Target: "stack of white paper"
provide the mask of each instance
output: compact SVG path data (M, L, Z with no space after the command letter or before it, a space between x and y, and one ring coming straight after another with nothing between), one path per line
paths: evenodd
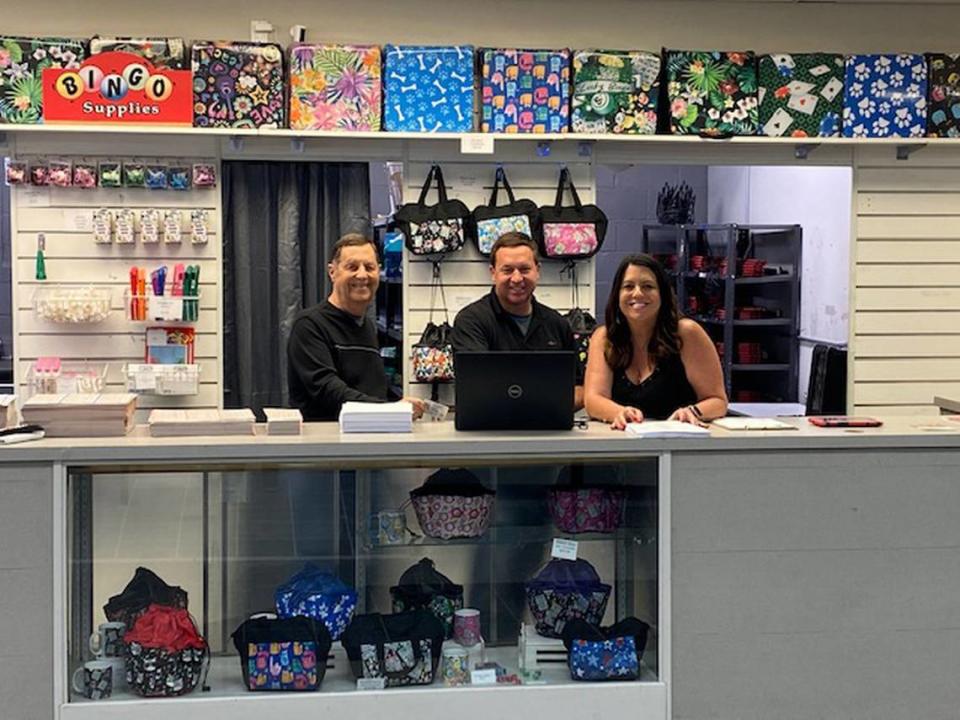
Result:
M798 429L796 426L771 418L737 417L725 417L713 421L713 425L732 431L765 431L794 430Z
M37 394L28 399L24 404L21 412L24 423L41 425L48 437L120 436L128 433L134 426L133 420L137 399L136 395L129 393L64 393L60 394Z
M15 427L18 423L18 413L17 409L16 396L11 394L2 394L0 397L0 428Z
M158 437L248 435L254 434L255 416L250 409L155 409L149 415L148 422L151 436Z
M641 423L629 423L626 427L626 433L639 437L660 439L667 438L684 438L709 436L709 429L690 424L677 421L645 421Z
M267 420L267 431L268 435L300 435L302 432L302 415L300 411L296 409L286 408L264 408L263 412L266 416Z
M412 424L413 408L410 402L404 401L390 403L371 403L347 402L342 407L339 418L341 433L407 433L412 432Z

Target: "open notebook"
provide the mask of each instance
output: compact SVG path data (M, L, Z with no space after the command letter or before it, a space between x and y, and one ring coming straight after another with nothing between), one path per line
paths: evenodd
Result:
M709 429L686 423L669 421L647 421L640 423L628 423L625 429L627 433L638 437L659 439L668 438L683 438L706 437L710 435Z

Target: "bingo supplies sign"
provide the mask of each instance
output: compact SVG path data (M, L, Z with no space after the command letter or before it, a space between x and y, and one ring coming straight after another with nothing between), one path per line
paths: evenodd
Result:
M88 122L151 123L174 125L192 125L192 73L188 70L157 69L148 61L140 56L123 52L108 52L92 56L75 69L45 69L42 76L43 92L43 117L45 122Z

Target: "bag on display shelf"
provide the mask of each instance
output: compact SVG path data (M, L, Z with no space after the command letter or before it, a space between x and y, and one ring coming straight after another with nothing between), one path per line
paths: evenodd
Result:
M90 42L90 54L95 55L107 52L124 52L137 55L147 60L156 68L162 68L178 70L187 68L186 46L182 38L139 37L106 37L94 36Z
M86 41L63 38L37 38L0 35L0 51L7 60L0 67L0 123L34 124L43 123L42 85L43 70L50 68L59 69L77 69L88 54Z
M640 676L640 665L650 629L648 624L634 617L627 617L608 627L598 627L583 620L575 619L567 623L562 635L563 642L568 652L568 665L572 679L585 681L620 680L634 680Z
M570 82L570 51L566 49L550 50L484 49L480 51L481 69L481 131L495 133L567 133L569 128Z
M603 243L608 223L607 217L600 208L593 204L583 205L572 181L568 168L564 167L561 171L554 205L540 206L542 228L541 254L547 259L577 260L590 258L599 251ZM574 202L573 206L562 206L563 194L568 186Z
M927 55L929 74L929 103L927 111L928 124L927 135L931 137L960 137L960 55L954 54L931 53Z
M358 599L356 591L350 588L333 574L322 570L312 563L306 563L304 567L276 589L274 596L277 613L280 618L303 616L312 618L324 624L332 639L337 639L349 622L355 610Z
M843 137L924 137L927 131L928 70L925 56L918 54L884 54L880 55L851 55L846 58L844 91L843 124Z
M759 134L772 137L832 137L840 134L843 103L844 57L838 54L816 53L789 54L784 53L761 56L758 63Z
M209 648L197 629L196 624L185 609L151 604L124 636L127 683L134 692L144 697L177 696L189 693L196 687L209 668Z
M567 623L574 619L582 619L598 626L602 620L612 587L602 583L594 567L585 559L569 560L555 558L548 562L535 577L526 583L525 590L528 606L534 619L536 632L545 637L560 638Z
M433 275L431 288L430 309L428 321L418 342L412 347L412 368L414 381L419 383L448 382L454 380L453 348L450 339L452 332L447 311L441 276L440 263L436 261L433 265ZM433 323L433 315L438 293L445 321L439 324Z
M198 127L267 128L282 128L286 126L286 92L282 48L275 43L196 41L192 48L192 68L194 81L194 125Z
M571 128L574 133L655 134L657 127L657 110L660 85L661 58L659 54L641 51L583 50L573 53L573 79Z
M470 470L461 469L440 469L429 476L423 485L411 491L409 495L420 526L426 537L449 539L457 537L479 537L486 532L493 514L495 491L487 489Z
M381 127L381 51L378 45L343 45L298 43L290 47L290 129L370 131L379 131Z
M385 63L383 81L384 104L383 117L384 128L391 132L471 132L474 128L474 48L468 45L458 46L406 46L386 45L384 49Z
M432 612L422 609L390 615L375 613L356 616L340 638L355 678L384 678L386 687L431 684L435 678L441 654L444 637L443 625Z
M269 613L252 616L241 624L231 636L240 658L244 684L250 691L311 691L319 689L327 668L327 661L332 642L329 632L324 624L311 618L300 616L281 618Z
M476 231L475 236L477 248L481 255L489 257L493 245L500 236L508 232L520 232L530 237L536 242L540 243L540 214L537 206L532 200L526 199L517 200L502 167L497 166L494 185L489 202L474 209L473 216ZM498 193L502 183L510 203L498 207Z
M669 119L669 126L671 134L698 134L710 137L723 137L733 135L756 135L758 123L757 76L754 52L692 51L668 50L665 57L665 78L669 103L662 113Z
M138 567L133 577L120 594L110 597L103 610L107 620L123 622L128 630L132 628L137 618L145 612L150 605L159 605L187 610L188 598L186 591L180 587L167 585L155 572L143 567Z
M432 165L423 186L417 202L404 204L395 212L394 221L404 235L407 248L414 255L439 255L454 252L462 248L471 232L471 214L462 201L448 199L442 171L439 165ZM434 181L436 181L439 203L428 206L426 199Z
M441 622L444 632L444 637L448 639L452 636L455 611L464 607L464 586L454 583L447 577L435 569L433 560L424 558L406 570L401 576L397 585L390 588L393 612L398 613L411 610L422 609L430 610Z

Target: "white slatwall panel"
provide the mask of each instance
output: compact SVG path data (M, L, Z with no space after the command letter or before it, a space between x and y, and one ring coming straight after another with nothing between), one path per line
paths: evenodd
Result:
M165 264L170 274L177 263L200 265L200 309L194 357L201 367L201 386L198 395L165 397L145 395L140 397L138 420L143 421L150 407L218 407L222 405L221 234L221 193L219 187L181 192L123 188L90 190L49 188L15 188L12 195L15 381L21 394L25 393L28 368L37 357L46 355L108 363L107 387L111 390L125 389L124 363L143 361L145 326L155 323L130 322L125 315L124 292L129 286L129 267L136 265L151 270ZM14 151L18 157L42 156L99 159L130 159L170 161L215 161L219 154L217 139L188 138L172 153L169 141L145 138L56 137L18 137ZM182 244L141 244L139 239L132 245L96 244L93 239L91 219L95 208L140 210L146 208L183 210L184 235ZM59 284L73 286L102 285L111 287L113 312L102 323L79 325L54 324L36 317L32 300L37 287ZM202 208L208 211L209 237L207 244L192 245L189 235L189 211ZM47 281L35 280L36 234L45 234Z
M929 148L913 154L908 161L898 161L884 148L859 148L855 160L855 243L852 301L853 334L850 385L854 412L881 414L938 414L933 401L934 394L960 398L960 152Z
M562 162L567 165L582 201L587 204L594 201L595 185L593 168L589 157L578 157L576 148L554 146L549 157L540 157L532 144L498 143L496 157L462 155L454 148L437 143L411 144L404 168L404 199L411 202L417 199L431 163L441 163L449 197L462 200L470 209L488 202L498 161L502 163L517 198L528 198L539 204L553 203ZM431 266L428 261L411 255L405 251L404 258L405 393L428 398L432 388L428 385L411 384L410 354L429 319ZM443 278L450 323L461 308L489 292L491 285L489 262L471 245L443 261ZM543 260L536 296L539 301L563 313L574 306L570 279L559 275L563 263ZM579 306L593 310L594 262L590 260L578 263ZM441 387L440 400L453 403L452 386ZM444 314L434 311L434 322L442 321ZM498 202L508 202L502 189ZM437 202L434 191L428 198L428 202ZM572 202L566 194L564 203Z

